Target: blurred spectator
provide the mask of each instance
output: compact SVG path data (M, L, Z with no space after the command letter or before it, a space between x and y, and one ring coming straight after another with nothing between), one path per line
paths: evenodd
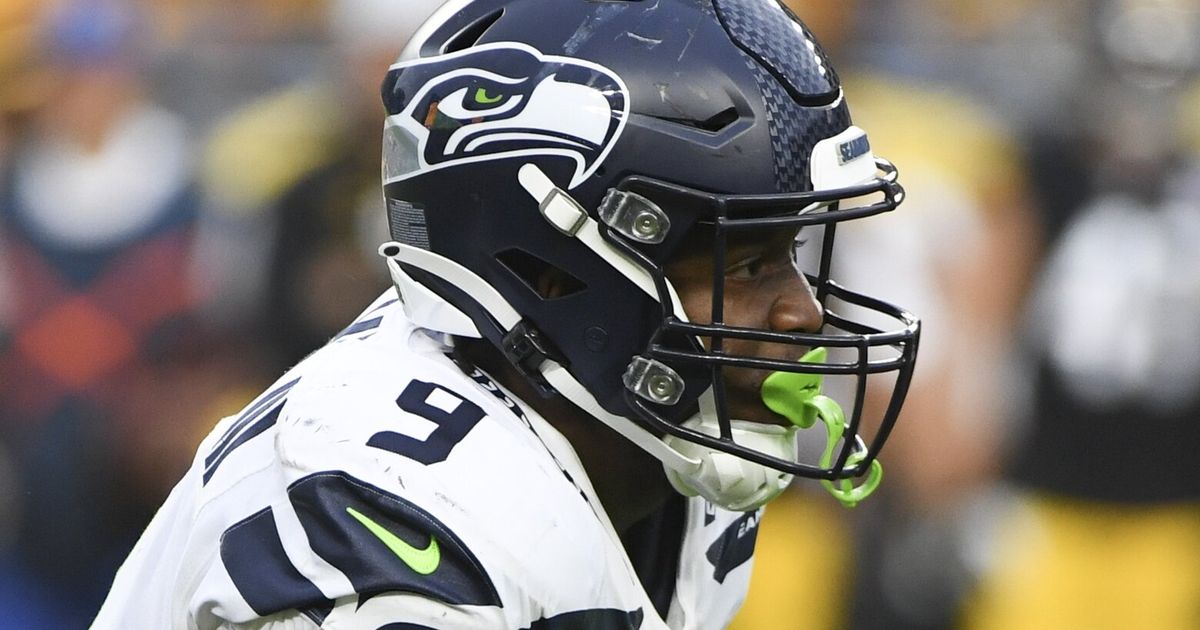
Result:
M915 81L955 85L988 106L991 114L1013 130L1049 129L1072 122L1072 111L1060 105L1080 87L1079 80L1091 60L1087 45L1091 23L1094 19L1096 0L1059 0L1052 2L1033 0L860 0L859 29L850 53L883 72Z
M40 14L34 0L1 0L0 5L0 173L6 172L13 146L17 143L23 120L46 96L47 82L41 68L37 34ZM7 267L0 266L0 345L7 336L13 315ZM0 231L0 258L4 255L3 235ZM0 196L6 183L0 178Z
M850 288L884 296L917 312L923 319L922 349L906 405L883 457L886 481L876 496L844 519L858 531L823 535L802 546L793 532L804 530L813 509L794 506L815 501L799 491L786 498L792 505L772 505L761 531L752 590L738 628L822 628L889 629L951 627L968 580L965 517L996 475L1012 425L1007 355L1040 241L1015 138L989 110L958 89L931 81L927 73L890 71L851 49L853 30L867 15L855 11L865 3L808 0L788 3L838 58L858 58L860 64L838 67L855 122L869 132L875 153L897 163L908 197L897 213L840 230L836 278ZM860 263L881 258L891 261L884 273ZM830 544L844 545L840 560L830 560ZM825 571L814 572L810 557L820 559ZM790 548L786 556L772 550Z
M91 619L114 569L164 493L162 477L178 475L196 438L182 417L161 413L174 404L199 398L203 387L171 392L173 372L196 335L192 315L202 298L192 283L191 245L199 207L186 125L147 97L142 79L141 16L129 2L93 0L42 6L44 22L32 24L47 98L24 121L0 178L0 236L5 274L5 335L0 338L0 436L15 449L13 470L20 488L15 538L5 566L4 597L22 597L21 618L5 620L20 627L82 627Z
M1098 63L1089 77L1089 89L1071 101L1079 123L1038 144L1039 180L1056 202L1047 221L1055 237L1030 310L1024 353L1034 404L1028 429L1009 471L1019 490L1018 500L1006 514L991 556L991 570L971 606L967 627L980 629L1085 627L1100 630L1200 627L1200 517L1200 352L1200 248L1200 145L1192 144L1200 115L1186 95L1200 65L1200 6L1193 2L1125 0L1101 3L1095 36Z
M265 250L265 276L258 287L246 287L246 294L262 296L262 334L271 344L280 369L293 364L326 341L389 283L374 249L387 240L379 178L383 111L378 86L408 37L441 1L393 2L386 0L332 0L327 8L333 54L325 73L240 109L219 126L211 142L206 167L208 185L228 208L235 208L263 234L270 234L271 247Z
M39 12L37 3L33 0L3 0L0 4L0 109L5 119L5 128L11 121L11 117L20 115L38 104L45 96L46 83L38 65L39 58L38 37ZM5 143L0 139L0 147Z

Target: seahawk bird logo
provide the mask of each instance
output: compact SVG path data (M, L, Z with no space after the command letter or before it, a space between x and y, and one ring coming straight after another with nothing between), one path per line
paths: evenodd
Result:
M397 63L391 69L382 89L388 112L385 135L385 184L403 180L425 172L462 164L520 156L557 155L573 159L576 165L568 190L579 186L599 167L623 129L629 110L628 91L623 81L609 69L585 60L543 54L526 44L508 42L483 45L455 53Z

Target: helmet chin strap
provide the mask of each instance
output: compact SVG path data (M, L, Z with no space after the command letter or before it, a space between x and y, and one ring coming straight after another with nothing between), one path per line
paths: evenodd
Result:
M546 360L540 370L544 378L561 394L578 407L619 433L662 462L665 467L685 475L694 474L703 466L703 462L672 448L654 434L627 418L610 413L603 408L587 389L574 378L564 367L553 361Z
M701 461L702 465L689 475L664 465L668 479L676 490L686 496L702 496L710 502L733 511L749 511L759 508L779 495L790 485L794 476L672 435L663 438L666 443L677 450ZM797 450L798 428L781 426L738 420L730 420L731 437L739 444L781 459L795 459ZM711 388L699 398L700 412L683 423L683 427L716 437L720 435L720 425Z
M777 496L790 484L793 476L736 456L669 435L661 438L625 417L612 414L603 409L591 394L563 367L552 361L546 361L541 370L544 377L557 391L581 409L598 419L662 462L666 476L675 490L686 496L700 496L721 507L735 511L755 510ZM780 458L795 458L797 428L733 420L733 434L738 443ZM712 412L702 412L684 423L685 427L715 436L720 434L710 390L701 397L702 408L706 399Z

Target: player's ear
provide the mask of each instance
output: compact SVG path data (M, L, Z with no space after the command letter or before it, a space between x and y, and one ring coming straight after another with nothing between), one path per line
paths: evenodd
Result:
M518 248L513 248L498 254L496 258L504 267L519 279L543 300L550 300L567 296L584 290L588 287L583 281L566 271L543 259Z
M566 296L579 291L582 287L581 281L570 274L556 267L547 265L538 276L535 283L535 289L540 296L548 300Z

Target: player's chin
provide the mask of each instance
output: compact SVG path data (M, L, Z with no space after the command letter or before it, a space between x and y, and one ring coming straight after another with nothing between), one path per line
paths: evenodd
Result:
M761 393L763 381L772 373L766 370L728 369L725 373L725 398L729 417L733 419L771 425L791 426L791 421L769 410L763 402Z

